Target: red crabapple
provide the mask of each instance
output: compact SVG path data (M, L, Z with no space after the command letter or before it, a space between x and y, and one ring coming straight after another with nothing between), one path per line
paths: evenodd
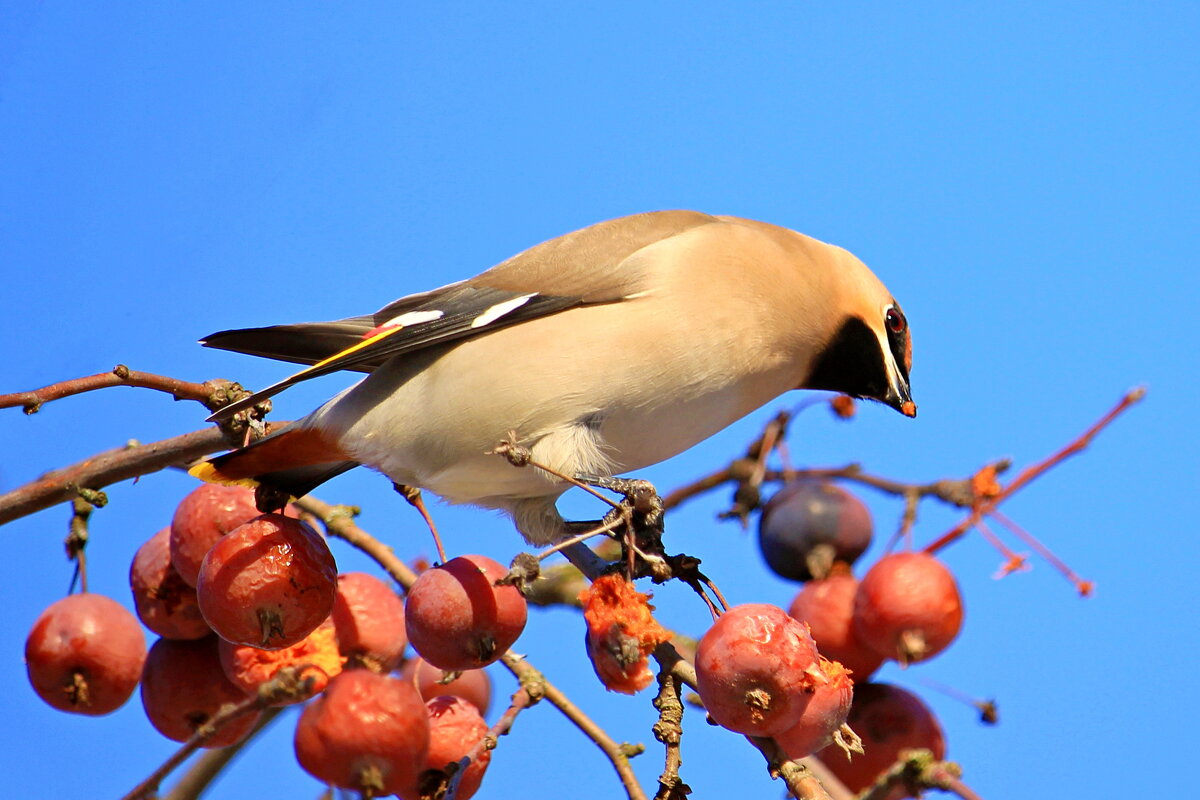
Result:
M228 679L248 694L252 694L269 681L284 667L301 667L300 678L312 680L309 696L323 691L330 679L341 672L345 660L339 653L337 637L332 623L328 620L295 645L276 650L265 650L245 645L234 644L224 640L219 640L218 649L222 668ZM277 705L288 705L304 701L308 696L298 696L282 699Z
M700 639L695 660L699 694L712 720L725 727L743 734L767 736L787 730L797 723L816 686L828 681L820 668L816 647L805 625L774 606L763 604L744 604L726 611Z
M864 681L883 664L884 658L858 639L854 632L854 604L859 582L850 573L836 571L825 578L807 582L796 595L789 608L789 614L807 624L821 654L827 658L837 661L850 670L856 682Z
M164 528L148 540L138 549L131 564L129 578L138 617L151 631L166 638L183 639L201 638L212 633L200 612L195 589L184 581L172 565L170 553L170 528Z
M203 559L197 586L199 604L205 619L218 635L230 642L269 649L286 647L300 641L331 615L337 590L336 564L323 538L305 523L278 514L266 514L239 527L220 539Z
M883 557L870 569L859 584L854 607L854 631L858 638L877 653L905 664L923 661L939 653L951 643L960 630L963 617L962 600L951 571L932 555L918 551L895 553Z
M423 797L435 797L450 780L445 768L452 763L456 763L469 754L488 732L488 727L475 705L461 698L453 696L439 696L427 702L430 727L429 749L424 769L415 787L397 793L404 800L419 800ZM455 797L459 800L468 800L477 792L491 758L491 750L484 748L480 755L469 763L459 781Z
M185 742L226 705L235 705L244 701L247 696L225 676L220 663L217 636L210 636L202 639L184 640L159 639L150 649L142 676L141 697L147 716L159 733L174 741ZM202 745L208 748L224 747L236 743L252 728L260 714L249 713L230 720Z
M98 594L84 593L64 597L45 609L35 622L26 640L25 655L28 678L36 693L48 704L59 710L97 716L113 712L126 702L138 684L146 654L144 634L133 615L112 599Z
M446 672L430 664L418 656L407 660L399 672L400 678L413 684L425 702L439 696L450 695L460 697L474 704L479 710L480 714L486 714L490 706L491 692L491 682L485 669L474 669L449 672L452 679L443 683Z
M844 667L837 662L821 659L821 668L830 681L816 687L798 722L790 728L773 736L788 758L794 760L813 754L832 742L835 734L847 720L853 698L854 684Z
M330 682L324 693L305 707L296 728L294 742L296 756L301 766L318 780L346 789L381 796L413 789L424 766L430 743L430 729L427 709L413 686L402 680L363 669L343 671Z
M516 640L524 629L527 617L527 604L519 590L510 585L496 586L495 582L508 574L508 569L491 559L479 554L458 557L422 573L408 593L405 609L408 639L420 655L433 665L448 670L462 670L482 667L498 659Z
M170 550L172 564L185 583L195 587L201 563L210 548L225 534L260 515L255 503L254 491L245 488L212 484L202 484L186 496L178 505L171 523Z
M902 750L923 748L931 750L937 760L945 757L944 736L935 716L917 696L896 686L883 683L865 683L855 686L855 695L847 723L861 738L865 752L850 759L834 744L819 753L820 760L853 792L859 792L873 784L880 774L891 767ZM897 800L908 796L901 786L887 795L888 800Z
M870 545L874 525L867 507L858 498L831 482L802 479L785 484L765 505L760 518L759 531L760 549L769 567L783 578L802 581L825 577L835 562L853 563Z
M332 621L337 633L338 646L342 655L355 665L365 665L380 671L391 671L400 664L407 641L404 618L404 603L394 590L381 580L367 573L351 572L338 575L337 593L332 614Z

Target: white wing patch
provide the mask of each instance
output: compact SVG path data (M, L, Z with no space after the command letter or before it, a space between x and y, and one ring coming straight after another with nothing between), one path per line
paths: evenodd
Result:
M440 310L427 310L423 311L413 311L401 314L389 320L378 327L380 328L392 326L399 326L403 327L433 321L439 319L444 316L444 312Z
M482 327L521 307L538 293L529 293L496 304L488 308L473 320L470 325L471 329Z

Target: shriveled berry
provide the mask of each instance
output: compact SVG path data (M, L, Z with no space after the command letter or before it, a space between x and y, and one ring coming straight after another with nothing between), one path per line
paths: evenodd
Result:
M63 598L50 605L36 620L26 640L25 655L28 678L35 691L45 702L59 710L97 716L113 712L126 702L138 684L146 654L145 636L133 615L112 599L98 594L84 593Z
M412 790L425 766L430 740L430 727L427 709L412 685L402 680L362 669L343 671L330 682L325 692L305 708L296 727L294 742L297 759L303 768L320 781L351 790L380 796Z
M805 625L774 606L763 604L747 604L735 607L724 613L703 636L698 645L695 663L699 694L714 722L741 734L768 736L786 730L797 723L816 686L828 681L820 668L816 647Z
M859 585L855 600L854 615L854 635L880 655L907 664L925 660L943 651L959 633L963 617L963 605L957 584L949 569L932 555L920 551L895 553L882 557L866 574Z
M441 696L447 695L460 697L474 704L481 714L486 714L490 706L491 692L491 682L485 670L479 669L446 672L430 664L418 656L407 660L399 672L401 679L412 683L425 701ZM451 679L445 680L448 675Z
M790 615L807 624L821 654L829 659L840 662L852 672L854 681L860 682L865 680L883 664L884 658L857 638L854 632L854 606L858 585L857 579L847 572L835 572L824 579L807 582L794 598L789 608Z
M478 710L472 703L455 696L439 696L427 702L430 725L430 742L424 770L413 788L399 791L399 796L405 800L419 800L424 797L436 797L449 785L451 778L447 767L458 762L470 753L488 732L488 727ZM467 800L477 792L491 758L491 751L484 748L477 758L472 759L459 779L456 795L457 800Z
M945 757L945 740L940 726L932 711L915 695L894 685L879 683L864 683L857 686L847 723L861 738L865 753L850 758L835 744L819 752L820 760L853 792L859 792L873 784L878 777L895 763L902 750L928 748L938 760ZM889 800L897 800L910 795L900 787L886 796Z
M391 671L400 664L407 641L404 617L404 603L394 590L381 580L367 573L352 572L339 575L332 620L337 632L338 645L343 656L356 665L366 665L378 671Z
M867 548L871 542L873 525L870 513L861 500L833 483L825 481L799 480L786 484L765 504L760 518L759 537L760 548L769 567L783 578L805 581L826 576L835 562L853 563Z
M150 650L142 676L141 697L147 717L159 733L175 741L184 742L224 707L240 703L247 698L242 690L228 680L220 664L217 637L211 636L202 639L184 640L159 639ZM253 712L230 720L202 745L208 748L222 747L237 743L253 726L261 714Z
M172 565L186 584L195 587L201 563L208 550L225 534L260 515L255 503L254 492L246 488L213 484L202 484L186 496L177 507L171 524L170 549Z
M527 617L526 601L519 591L512 585L495 585L496 581L506 576L509 571L497 562L480 554L458 557L422 573L408 594L405 612L408 638L417 652L431 664L446 670L462 670L482 667L498 659L516 640L524 629Z
M287 647L303 639L327 618L333 609L337 588L336 563L323 538L305 523L276 514L266 514L241 526L220 539L203 559L197 586L199 605L206 621L218 635L230 642L268 649Z
M311 681L308 691L284 698L275 705L288 705L306 700L312 695L323 691L330 679L342 671L344 659L339 653L338 642L332 622L327 621L295 645L276 650L266 650L220 640L218 647L222 667L228 679L249 695L257 692L259 687L271 680L284 667L299 668L299 679Z
M797 723L788 729L773 736L790 760L802 758L816 752L832 742L841 727L845 723L852 704L854 684L844 667L837 662L821 659L821 667L829 682L817 686Z
M201 638L212 633L200 612L194 587L185 582L172 565L170 553L170 528L164 528L144 543L136 552L130 568L129 580L138 617L151 631L166 638L183 639Z

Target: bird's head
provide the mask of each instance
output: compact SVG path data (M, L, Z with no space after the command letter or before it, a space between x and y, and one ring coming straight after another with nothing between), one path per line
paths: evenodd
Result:
M909 417L916 417L916 406L911 397L909 377L912 363L912 344L907 318L891 294L866 266L848 253L841 251L839 261L840 294L839 313L832 332L818 352L802 388L833 391L881 402Z

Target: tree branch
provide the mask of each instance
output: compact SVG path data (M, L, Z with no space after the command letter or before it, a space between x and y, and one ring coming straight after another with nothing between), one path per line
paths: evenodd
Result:
M228 443L219 429L213 427L147 444L133 444L103 452L70 466L50 472L35 480L0 496L0 525L77 497L85 490L97 490L114 483L158 471L168 467L186 464L202 456L228 448Z
M221 379L210 380L203 383L196 383L154 374L135 371L124 365L117 365L112 371L59 382L36 390L0 395L0 409L21 406L26 414L37 413L43 404L66 397L109 387L122 386L147 388L171 394L175 400L194 400L214 411L232 401L248 394L239 384Z

